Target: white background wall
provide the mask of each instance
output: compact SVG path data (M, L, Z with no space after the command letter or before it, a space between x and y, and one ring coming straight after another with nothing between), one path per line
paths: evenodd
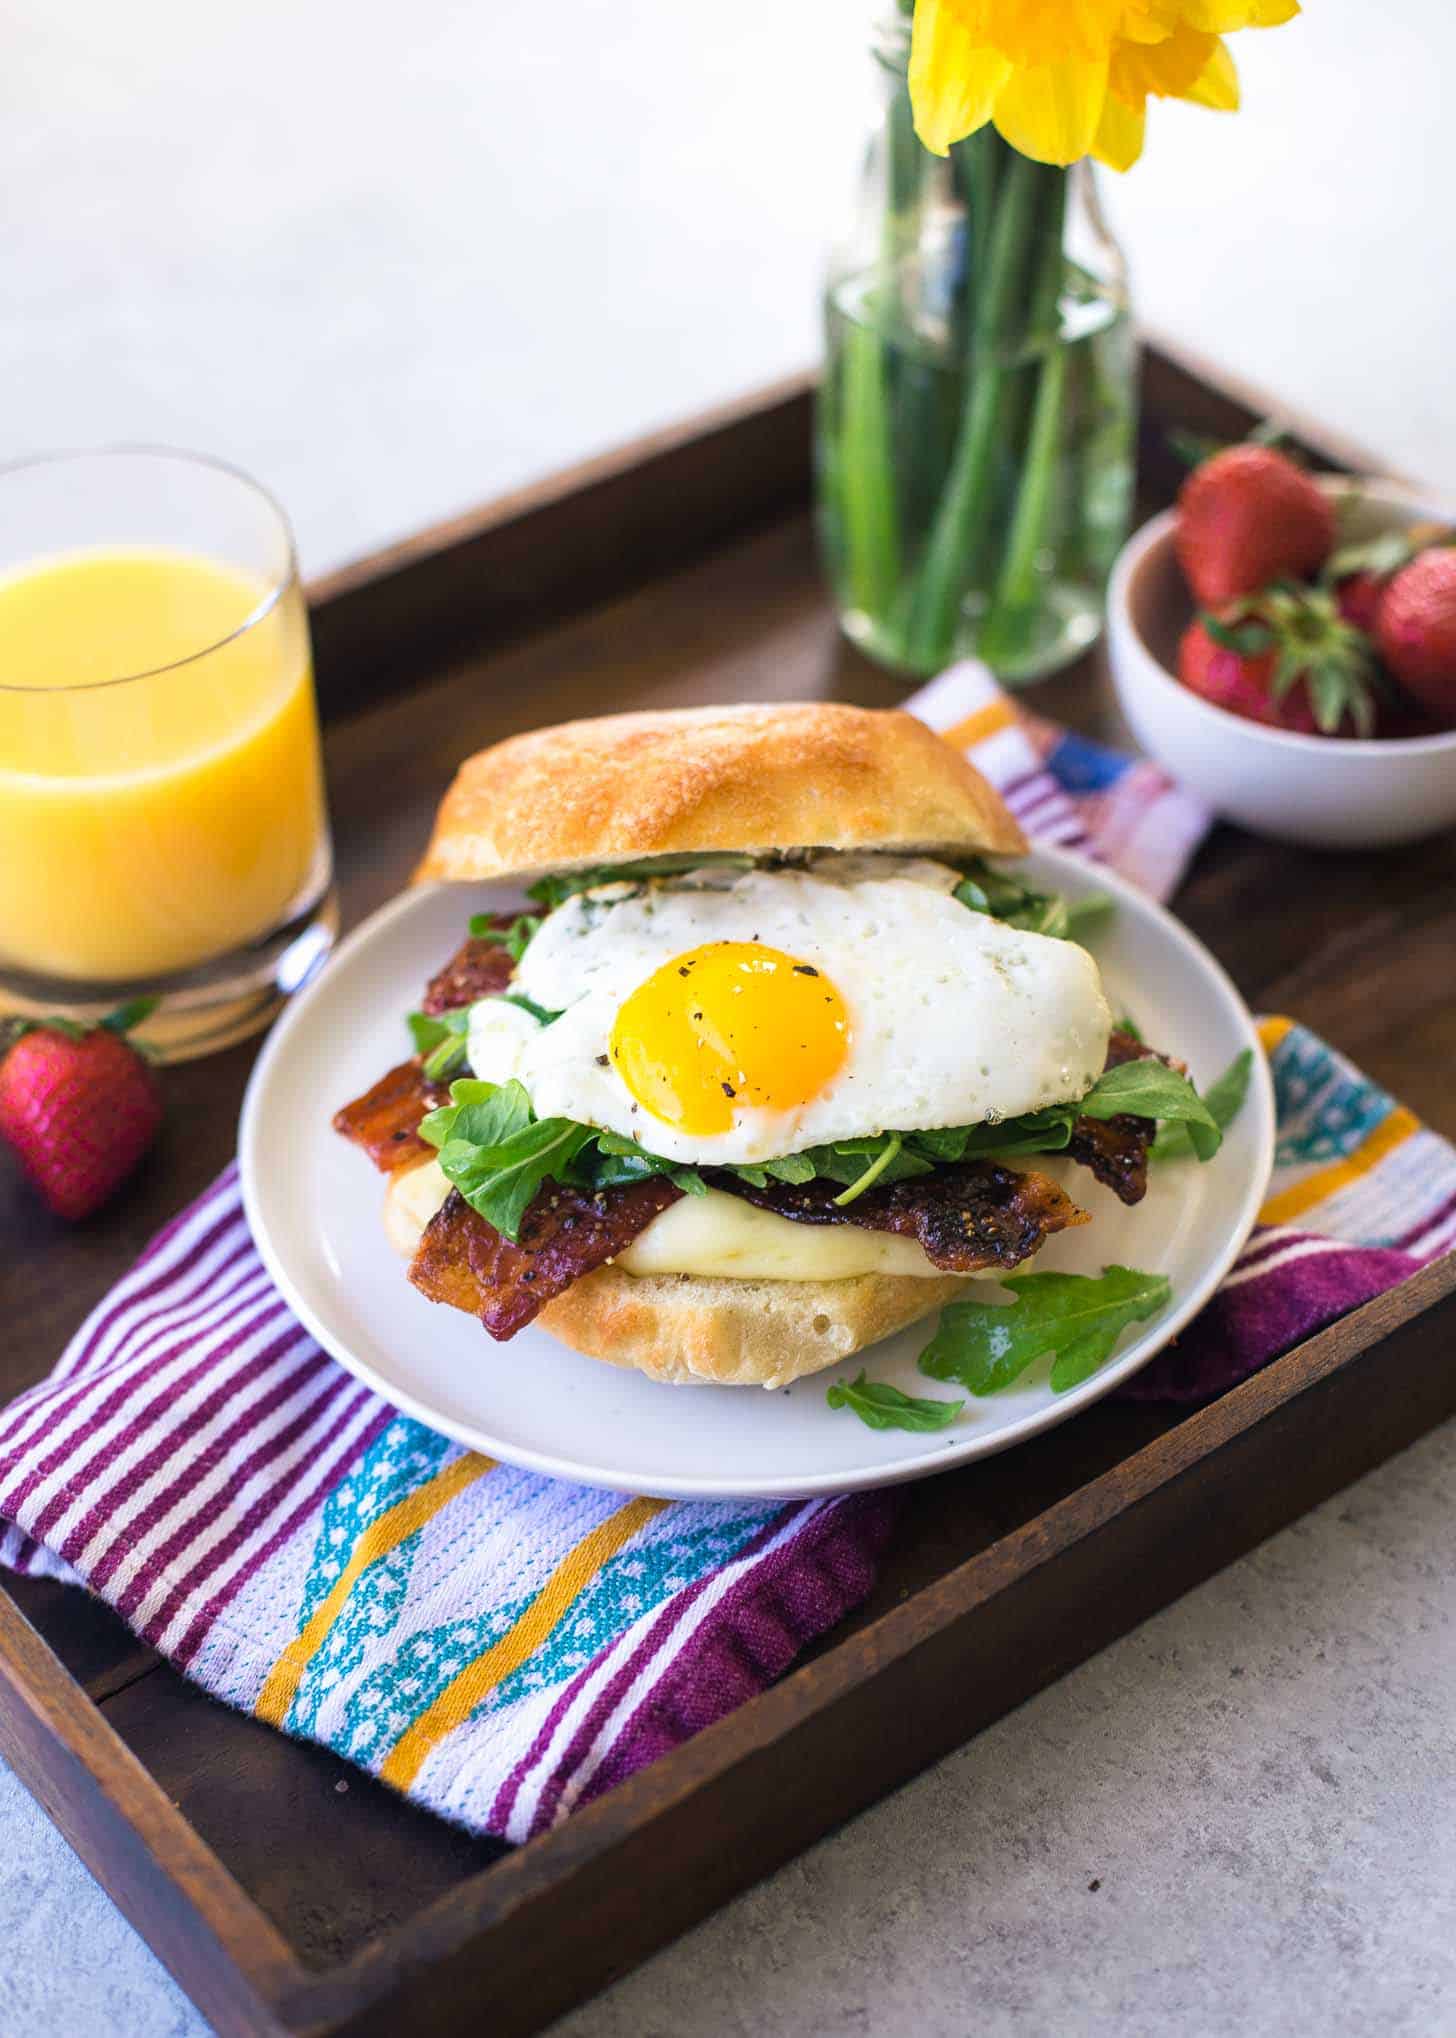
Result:
M291 507L312 572L575 458L810 361L816 350L818 265L847 208L869 93L866 0L413 0L407 6L375 0L10 0L0 66L1 455L124 436L210 448L259 473ZM1451 392L1456 253L1437 123L1456 64L1456 12L1442 0L1310 0L1305 18L1277 32L1238 38L1247 110L1235 120L1174 106L1154 109L1148 155L1111 193L1145 316L1426 477L1456 486L1456 403Z

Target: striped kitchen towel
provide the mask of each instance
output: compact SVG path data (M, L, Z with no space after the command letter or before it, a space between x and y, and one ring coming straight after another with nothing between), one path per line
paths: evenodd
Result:
M0 1561L86 1585L208 1692L288 1732L320 1743L468 1828L519 1841L544 1830L765 1687L869 1590L893 1517L889 1494L785 1505L722 1505L625 1499L493 1464L397 1414L327 1359L288 1313L251 1245L232 1168L168 1228L79 1330L51 1376L0 1413ZM1200 1322L1133 1384L1136 1393L1184 1400L1214 1392L1450 1246L1456 1237L1456 1153L1302 1028L1267 1021L1281 1136L1265 1224ZM978 667L941 678L916 705L1001 783L1031 832L1088 851L1161 892L1172 888L1207 820L1161 773L1019 717Z

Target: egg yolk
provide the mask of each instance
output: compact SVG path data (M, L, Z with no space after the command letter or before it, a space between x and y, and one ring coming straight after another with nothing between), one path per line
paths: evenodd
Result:
M834 984L815 966L758 942L711 942L675 957L637 987L619 1009L609 1042L612 1063L633 1097L649 1114L684 1133L712 1135L730 1130L740 1107L784 1113L817 1097L840 1069L850 1046L850 1029L844 1001Z

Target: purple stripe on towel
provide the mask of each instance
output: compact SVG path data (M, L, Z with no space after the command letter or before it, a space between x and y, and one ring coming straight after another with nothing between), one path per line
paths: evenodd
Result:
M582 1792L580 1805L591 1801L763 1691L779 1677L808 1642L838 1622L869 1593L897 1511L893 1489L853 1496L818 1515L801 1536L793 1539L728 1592L705 1619L631 1719Z
M1254 1271L1220 1290L1186 1331L1119 1391L1120 1398L1138 1401L1200 1402L1235 1386L1305 1338L1420 1270L1421 1261L1389 1248L1338 1246L1277 1265L1272 1255L1268 1272ZM1297 1235L1290 1234L1284 1243L1297 1244Z

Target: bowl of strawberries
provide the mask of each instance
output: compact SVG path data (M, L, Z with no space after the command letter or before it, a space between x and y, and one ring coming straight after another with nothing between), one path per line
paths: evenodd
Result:
M1142 746L1221 814L1265 835L1318 847L1371 847L1409 841L1456 824L1456 520L1407 484L1339 475L1313 475L1270 444L1250 442L1216 452L1191 472L1173 509L1151 520L1124 547L1109 585L1108 647L1122 712Z

